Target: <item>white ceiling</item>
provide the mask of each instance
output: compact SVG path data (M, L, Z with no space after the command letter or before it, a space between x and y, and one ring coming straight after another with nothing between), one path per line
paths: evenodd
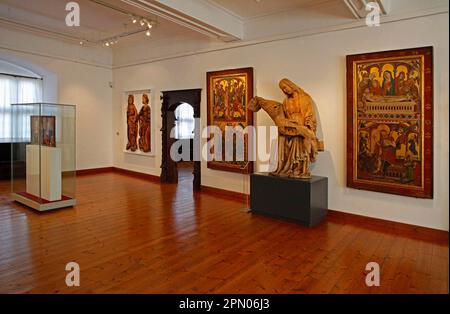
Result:
M0 0L1 3L9 6L12 10L17 9L25 11L35 15L39 18L45 18L52 19L58 23L54 24L65 28L65 17L68 12L64 9L68 1L56 0ZM95 3L85 0L77 0L76 2L80 5L81 11L81 26L99 31L106 31L109 29L117 27L119 23L127 22L126 16L112 10L105 9ZM14 11L10 12L14 18ZM40 22L44 24L44 20L34 22Z
M199 37L221 42L257 39L266 36L276 36L298 32L307 29L333 26L352 22L356 18L347 7L348 1L357 3L366 0L76 0L81 10L81 27L68 27L65 23L66 12L65 7L68 0L0 0L0 27L7 27L76 43L84 40L93 45L101 44L102 40L121 35L128 35L121 38L119 46L128 46L145 42L153 43L165 41L180 41ZM443 6L448 8L448 0L376 0L385 3L392 3L392 12L399 12L403 13L407 10L425 10L429 7ZM148 39L144 34L145 30L137 24L133 24L129 13L156 21L156 25L152 31L152 36Z
M56 37L76 40L81 39L89 41L93 43L109 37L114 37L120 34L131 33L143 31L134 35L128 36L126 42L141 40L146 39L143 28L138 23L133 24L129 15L101 5L89 0L79 0L75 1L80 5L80 27L68 27L65 23L65 18L68 12L64 9L68 1L60 0L0 0L0 22L9 23L13 27L32 32L44 34L51 37ZM153 20L157 23L152 32L151 40L156 40L194 31L192 31L172 22L159 18L128 5L119 0L107 0L103 3L109 3L118 8L122 8L131 13Z
M179 38L183 35L190 37L201 34L205 35L202 18L208 18L208 13L211 13L208 32L212 30L213 35L209 34L214 40L214 32L219 30L213 20L223 18L222 25L232 25L237 22L242 23L251 18L271 15L290 10L309 7L343 0L200 0L179 0L175 1L155 0L130 0L127 4L127 0L79 0L75 1L80 5L81 27L66 27L65 18L67 14L65 7L68 0L0 0L0 25L34 33L40 35L76 42L83 41L93 44L100 44L103 40L121 35L143 31L135 35L125 36L121 41L121 45L135 42L145 39L143 28L137 24L133 24L129 15L111 8L109 6L157 21L157 25L152 31L152 36L149 40L166 40L170 38ZM182 10L191 11L189 15L179 11L175 15L175 19L151 13L155 5L165 10L168 3L174 3ZM223 35L222 40L226 41L242 39L242 36L232 36L227 39ZM200 20L193 11L207 8L206 14L202 11ZM187 26L184 19L187 15L190 19ZM142 3L146 4L139 8ZM234 21L232 17L237 17Z
M238 16L243 19L248 19L270 15L294 9L296 9L313 5L317 5L331 1L329 0L258 0L207 0L210 2L214 3L219 6Z
M112 10L106 10L101 8L96 4L86 0L82 0L78 1L81 8L81 27L67 27L65 23L65 19L67 12L65 9L66 2L55 0L19 0L2 0L1 5L0 16L13 21L30 25L45 29L51 31L73 36L82 37L88 36L89 39L95 39L96 37L112 33L122 26L126 21L126 16Z

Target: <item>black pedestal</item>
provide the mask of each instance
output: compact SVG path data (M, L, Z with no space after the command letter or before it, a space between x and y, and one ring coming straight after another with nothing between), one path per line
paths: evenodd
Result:
M328 193L327 186L328 178L325 177L313 176L309 179L300 179L274 176L267 174L257 174L251 174L250 187L250 207L253 213L262 214L276 218L280 218L310 226L314 226L324 219L327 213L328 203Z

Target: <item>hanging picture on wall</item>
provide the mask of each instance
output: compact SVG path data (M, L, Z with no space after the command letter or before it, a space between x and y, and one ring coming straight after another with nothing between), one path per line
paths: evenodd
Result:
M31 123L30 127L31 133L31 144L35 145L39 145L52 147L56 147L56 116L31 116Z
M236 69L210 72L207 73L207 114L208 126L217 126L222 131L222 156L221 160L216 160L208 161L207 166L212 169L235 172L246 173L253 173L253 162L249 161L248 154L248 144L251 139L248 134L243 134L244 142L244 151L239 154L236 144L236 137L231 138L225 136L225 130L226 126L233 127L241 126L243 130L248 126L253 124L253 112L249 110L248 105L249 101L253 98L253 68ZM233 156L225 157L225 147L228 141L228 147L233 146Z
M125 152L141 155L153 155L152 118L152 112L150 99L151 91L149 90L145 90L141 91L125 92L124 118L125 122L125 141L124 146Z
M347 186L354 188L422 198L433 198L433 52L432 47L354 55L347 56Z

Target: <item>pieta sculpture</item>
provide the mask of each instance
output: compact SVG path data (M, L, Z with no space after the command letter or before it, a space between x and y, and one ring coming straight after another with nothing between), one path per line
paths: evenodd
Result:
M319 151L323 151L323 142L316 137L317 121L312 98L304 90L288 79L282 79L279 84L280 88L286 96L282 104L273 100L268 100L261 97L254 97L249 104L249 109L256 112L262 109L267 112L278 127L278 160L277 169L271 175L298 178L311 178L310 167L311 163L315 161Z

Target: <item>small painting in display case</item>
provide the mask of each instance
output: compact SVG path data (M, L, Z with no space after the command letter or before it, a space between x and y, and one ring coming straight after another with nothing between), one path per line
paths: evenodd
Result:
M253 173L253 162L248 159L248 144L251 139L248 134L244 134L244 160L237 160L236 155L236 143L234 138L232 144L234 149L233 160L225 161L225 142L231 139L226 139L224 134L226 126L235 127L239 126L244 129L248 126L253 124L253 112L249 110L248 105L249 101L253 98L253 68L236 69L210 72L207 73L207 114L208 126L218 126L222 132L222 160L218 161L216 160L208 161L207 167L212 169L235 172L246 173Z
M347 186L354 188L421 198L433 198L433 51L432 47L419 48L347 56Z
M31 126L30 125L31 135L31 144L36 145L40 145L52 147L56 147L56 116L30 116Z

